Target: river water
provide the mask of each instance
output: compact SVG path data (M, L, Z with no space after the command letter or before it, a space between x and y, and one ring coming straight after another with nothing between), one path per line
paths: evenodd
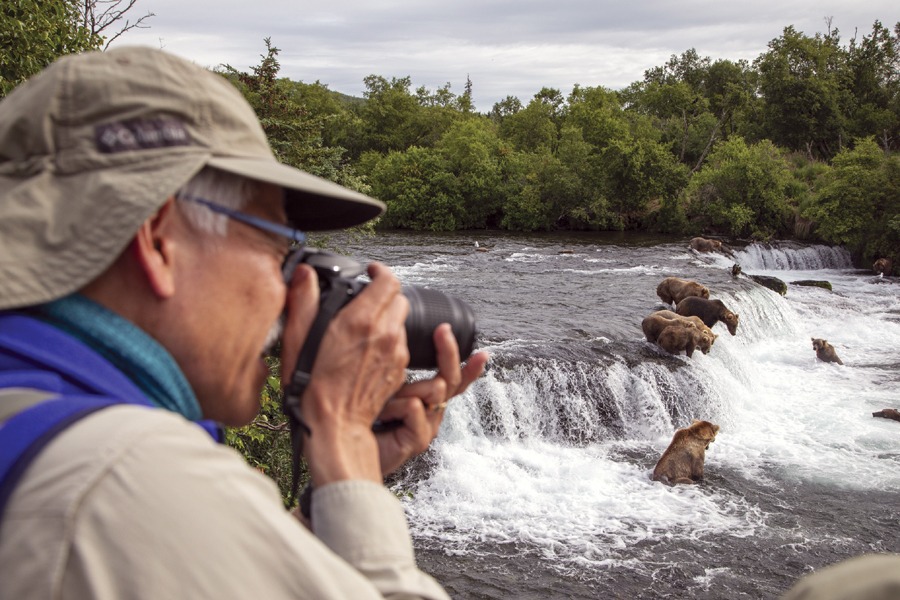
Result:
M687 240L618 235L533 235L380 233L375 238L334 240L354 258L380 260L392 266L405 283L435 288L467 300L477 312L480 346L493 354L488 373L449 406L439 435L430 450L391 483L403 496L422 568L437 578L455 598L775 598L810 570L866 552L900 552L900 422L872 417L872 412L900 405L900 281L854 268L844 249L783 243L736 248L734 254L698 254L688 249ZM672 356L643 340L640 321L662 305L654 290L667 275L697 280L741 317L736 337L720 323L712 328L719 336L708 355ZM670 487L649 480L652 469L677 429L697 418L712 421L722 428L706 455L706 480L699 485ZM783 297L730 270L737 262L746 274L772 275L786 282L810 279L830 281L834 290L792 285ZM828 339L844 362L843 366L816 361L812 337Z

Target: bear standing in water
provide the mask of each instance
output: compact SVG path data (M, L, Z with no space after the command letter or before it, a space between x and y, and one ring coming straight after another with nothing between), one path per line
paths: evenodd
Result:
M874 262L873 266L873 270L878 274L882 276L890 276L892 272L893 268L892 261L890 258L880 258Z
M826 362L832 362L843 365L843 363L837 355L833 346L823 339L811 338L813 347L819 360Z
M662 482L668 485L673 485L681 483L694 483L703 479L704 471L705 451L715 439L720 427L707 421L693 420L691 425L676 431L672 441L658 462L653 472L652 480Z

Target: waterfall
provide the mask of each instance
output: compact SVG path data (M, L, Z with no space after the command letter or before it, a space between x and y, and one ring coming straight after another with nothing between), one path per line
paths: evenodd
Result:
M820 245L810 246L803 246L790 242L779 242L771 244L752 244L734 252L735 261L745 270L793 270L804 271L826 269L849 269L853 268L850 252L841 247Z
M654 439L690 423L693 418L728 422L731 418L728 404L736 397L750 397L755 393L754 378L758 375L739 356L743 349L765 339L796 334L796 314L784 300L765 288L756 286L748 290L719 296L727 306L741 317L738 336L731 336L722 323L713 328L718 337L708 356L696 351L693 357L673 357L646 341L637 340L626 343L593 342L607 350L600 354L594 346L586 346L580 351L569 347L564 358L539 357L534 349L509 361L502 355L494 357L492 369L475 386L476 391L455 402L453 411L449 413L445 432L450 438L468 434L510 441L532 439L578 445L614 440Z

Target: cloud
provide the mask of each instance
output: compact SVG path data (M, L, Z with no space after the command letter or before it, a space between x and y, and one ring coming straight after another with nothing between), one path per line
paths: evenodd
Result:
M135 15L153 11L149 29L131 30L115 44L136 43L160 47L209 67L227 63L243 71L258 63L267 36L280 50L281 74L295 80L326 83L330 89L358 96L364 91L363 78L374 73L388 78L411 76L414 88L423 85L432 90L449 82L453 91L461 94L468 76L472 80L475 105L482 112L510 94L526 102L543 87L554 87L567 94L575 84L618 89L642 78L644 72L691 48L714 59L754 60L788 24L809 35L824 31L829 15L845 40L867 34L876 18L890 28L897 13L894 1L872 0L865 2L756 0L753 4L706 0L613 2L608 0L458 0L444 4L409 0L304 2L280 0L252 3L229 0L139 0L132 10Z

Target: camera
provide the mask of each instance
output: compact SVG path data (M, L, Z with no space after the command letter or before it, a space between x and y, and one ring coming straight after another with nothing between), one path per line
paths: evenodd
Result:
M437 358L433 340L434 329L443 322L450 323L459 348L461 360L466 360L475 348L476 329L474 313L469 305L463 301L435 290L417 286L403 286L402 293L409 300L410 309L405 324L410 360L408 369L437 369ZM367 284L357 278L365 272L365 267L350 258L315 248L300 248L292 252L285 261L283 268L284 279L289 283L297 264L305 263L313 267L317 275L321 291L320 312L327 309L332 315L352 300Z

